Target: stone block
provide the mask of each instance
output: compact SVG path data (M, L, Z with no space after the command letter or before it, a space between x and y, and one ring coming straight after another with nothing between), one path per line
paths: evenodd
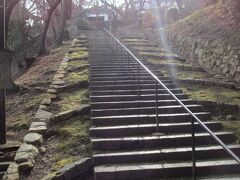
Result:
M38 149L35 146L24 143L24 145L23 143L17 152L14 160L19 164L27 162L31 162L33 164L35 163L35 159L36 157L39 153Z
M39 146L40 145L43 143L43 136L41 134L35 133L28 133L24 138L24 140L23 140L25 143Z
M46 132L47 130L47 126L45 122L32 122L31 126L30 127L29 132L34 132L42 134Z
M10 164L7 170L7 171L3 177L3 179L1 180L19 180L20 178L19 172L18 168L19 168L18 164L17 164L14 162Z

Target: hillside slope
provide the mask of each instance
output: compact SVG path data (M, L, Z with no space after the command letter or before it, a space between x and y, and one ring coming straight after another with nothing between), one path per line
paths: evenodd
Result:
M227 44L234 46L239 44L240 38L240 23L239 19L240 17L238 13L234 13L233 7L234 9L238 6L232 1L228 3L226 1L224 2L220 1L215 4L207 7L206 8L194 13L186 18L175 23L169 26L168 30L172 33L182 36L192 37L192 38L196 37L201 39L214 40L218 39L218 41L222 43Z

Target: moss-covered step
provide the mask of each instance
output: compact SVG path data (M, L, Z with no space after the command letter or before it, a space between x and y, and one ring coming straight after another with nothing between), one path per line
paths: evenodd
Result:
M182 89L183 87L184 92L190 95L193 100L197 100L202 101L200 100L207 101L212 101L221 103L225 103L237 105L240 105L240 91L226 88L222 87L209 86L199 85L186 84L182 84L181 87Z
M164 52L166 53L162 52L161 53L151 52L138 52L138 54L144 57L156 59L177 59L177 60L185 62L186 61L185 59L180 57L177 55L173 53L168 53Z
M88 51L74 51L76 52L69 53L66 55L66 59L67 58L71 60L81 59L85 59L88 58L89 54L88 55Z
M76 90L72 90L67 92L60 93L59 98L60 99L57 103L59 108L58 107L58 112L68 111L69 110L77 108L81 104L88 104L89 100L89 93L88 89L80 89Z
M126 44L133 47L158 47L158 45L155 45L147 43L139 42L141 43L135 42L130 42L126 43Z
M199 66L189 64L185 63L181 63L180 61L177 62L172 59L161 61L163 60L156 60L150 59L145 61L150 65L152 65L156 68L160 68L159 69L165 68L173 70L189 70L193 71L204 72L204 70Z
M162 48L158 47L146 47L136 46L131 49L133 49L138 52L148 52L161 53L166 52L164 53L169 52L171 51L168 51Z
M130 38L125 38L122 40L126 43L148 43L148 41L144 39Z
M196 84L203 85L218 86L233 89L235 89L234 84L234 83L228 81L228 80L214 78L216 77L206 72L191 71L185 70L176 70L164 68L165 69L161 70L162 75L168 77L174 81L178 82L179 83L183 83Z
M57 171L66 165L75 162L75 161L85 157L89 157L90 156L92 151L91 148L89 134L90 122L90 118L87 116L79 116L74 118L67 120L67 124L66 122L62 122L58 124L53 127L53 132L58 136L54 136L56 137L53 141L51 145L53 146L54 150L54 154L51 160L53 164L50 171L55 172Z

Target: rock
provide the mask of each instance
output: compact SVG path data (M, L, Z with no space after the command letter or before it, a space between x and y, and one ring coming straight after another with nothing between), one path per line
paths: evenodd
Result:
M23 140L25 143L39 146L43 143L43 136L41 134L35 133L28 133L24 138L24 140Z
M90 105L85 104L87 105L82 105L78 107L75 109L59 113L58 115L53 116L50 120L50 122L54 124L59 122L62 121L72 118L79 115L83 115L89 113L90 111Z
M19 171L23 173L31 171L33 169L34 165L32 162L26 162L19 164Z
M68 165L67 165L60 170L59 173L60 174L62 174L65 178L65 180L70 180L78 176L83 175L89 173L92 169L93 168L92 159L90 158L85 158L83 159L82 159L72 164Z
M51 103L51 99L49 97L45 97L42 101L41 104L44 105L50 105Z
M35 146L24 143L23 143L17 152L14 160L19 164L21 163L30 162L33 164L35 163L35 159L36 157L39 153L38 149Z
M236 117L232 115L227 115L226 118L227 122L228 121L236 120Z
M32 122L31 126L30 127L29 132L34 132L42 134L46 132L47 130L47 126L45 122Z
M42 103L39 107L39 109L46 110L47 112L48 109L46 105L42 105Z
M40 147L39 149L41 154L44 154L45 153L47 149L43 147Z
M65 84L65 81L59 80L55 80L57 81L54 81L50 84L55 85L60 85L61 86Z
M18 169L18 167L19 169L18 164L14 163L11 163L8 168L7 171L3 177L3 179L1 180L19 180L20 178L19 172Z
M36 120L45 121L47 122L51 117L52 115L53 114L43 109L39 108L35 116L35 118Z
M49 89L48 88L47 93L52 94L56 94L58 92L54 89Z

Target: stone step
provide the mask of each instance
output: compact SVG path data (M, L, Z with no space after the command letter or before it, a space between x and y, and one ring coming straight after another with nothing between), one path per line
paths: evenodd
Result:
M93 62L94 61L89 61L93 63L90 67L93 68L99 68L108 66L111 67L116 67L123 66L128 67L132 66L136 67L138 63L137 62L133 62L132 60L128 62L127 60L125 64L125 59L123 64L123 62L118 62L118 60L115 60L111 59L111 61L116 61L114 62L109 62L97 60Z
M97 77L101 78L110 77L115 77L117 78L126 76L124 77L134 77L134 78L138 77L138 73L134 72L125 73L121 72L117 72L105 73L107 72L103 73L102 72L100 73L90 73L89 76L90 74L90 79L93 78ZM152 79L152 76L146 73L144 73L140 72L140 78L141 78L151 77ZM160 73L159 74L158 72L159 76L161 76Z
M4 155L0 155L0 162L3 162L5 160L5 156Z
M92 90L96 91L97 90L134 90L138 89L138 85L132 84L129 84L125 85L100 85L90 86L90 90L92 91ZM141 84L140 89L146 89L144 90L151 89L155 89L156 87L156 85L154 84ZM165 86L171 89L175 88L178 86L175 84L169 83L171 84L165 84ZM162 89L162 86L160 85L157 86L159 87L157 88Z
M153 78L150 80L140 80L140 78L138 82L138 80L124 80L108 81L92 81L91 80L90 85L94 86L103 85L113 85L118 84L118 85L137 84L141 84L154 83L152 84L156 83L156 80L153 80ZM173 82L170 80L162 80L161 79L162 83L167 84L169 84Z
M94 127L90 128L90 136L93 137L120 137L135 136L150 135L157 132L157 127L156 123L152 124L140 124L132 125L114 126L108 127L110 126L100 127ZM189 122L187 123L173 123L167 124L169 123L163 123L159 124L158 128L160 133L166 134L181 133L190 133L191 131L191 123ZM213 131L218 131L222 130L222 126L220 122L204 122L204 123L207 127ZM204 132L204 129L197 123L195 123L195 132Z
M92 102L108 102L115 101L113 102L120 101L129 101L146 100L156 100L156 95L154 94L144 94L139 96L139 98L137 94L135 95L110 95L94 96L90 96L91 103ZM171 100L174 98L169 94L158 94L157 99L160 100ZM174 95L180 99L188 99L189 96L185 94L176 94Z
M93 117L91 118L93 125L98 126L107 126L124 125L143 124L152 124L156 122L156 113L150 115L146 115L148 114L142 115L135 114L123 116L111 116ZM158 117L160 123L173 123L190 122L191 120L191 118L189 114L187 113L180 113L176 114L159 114ZM211 120L211 114L208 112L197 112L199 113L194 113L197 117L203 121L207 121Z
M176 162L172 163L168 162L168 163L161 162L157 163L123 164L117 164L97 166L94 168L95 174L95 180L115 180L142 179L142 180L154 178L179 177L187 176L192 177L192 161L186 162ZM227 159L219 159L217 160L212 160L200 161L196 163L197 168L197 172L199 176L214 174L220 174L239 173L239 167L235 161Z
M6 171L11 162L5 161L7 162L0 162L0 171Z
M136 76L125 76L123 77L94 77L90 78L90 81L95 82L102 82L117 81L137 81L138 79L138 77ZM140 81L147 80L151 80L152 82L153 78L150 76L140 76ZM158 76L159 80L169 80L169 77L163 76Z
M94 90L89 93L94 96L101 95L136 95L138 92L138 90L102 90L94 91ZM140 94L152 94L156 92L156 90L154 89L140 89ZM174 93L179 94L183 93L183 90L179 88L175 89L170 89L170 91ZM163 94L167 92L165 89L158 89L158 93L161 94Z
M6 171L0 171L0 179L2 179Z
M103 116L128 115L139 114L137 115L152 114L156 113L156 107L136 107L134 108L124 108L106 109L92 109L91 111L91 115L92 117ZM180 105L176 105L174 106L162 106L158 107L158 113L161 114L171 114L182 113L186 112ZM202 110L202 106L201 105L197 105L194 104L190 105L185 105L193 112L199 112Z
M1 145L0 146L0 151L3 152L17 151L21 145L23 143L16 141L10 141L5 144Z
M94 109L103 109L120 108L126 108L143 107L153 107L156 105L156 101L154 100L139 100L141 101L135 100L137 101L121 101L103 102L91 102L91 108ZM175 100L158 100L158 106L164 106L179 105L177 101ZM178 98L186 105L194 104L192 103L194 102L190 99L186 99Z
M175 134L177 135L148 136L127 137L111 138L93 138L91 139L93 148L95 150L107 150L136 149L144 149L153 148L160 147L158 148L175 147L173 148L180 147L191 146L192 141L192 137L191 134ZM196 145L196 146L213 145L217 144L216 140L215 140L207 133L195 133ZM235 135L231 132L214 132L225 144L229 144L234 142L236 138L235 139Z
M94 154L93 157L93 161L95 166L106 164L110 164L135 163L152 162L167 161L165 160L172 161L191 161L192 157L192 147L190 146L191 147L175 148L171 148L155 149L151 150L135 151L117 152L113 152ZM224 149L220 146L199 146L201 147L196 147L196 156L198 160L210 159L214 159L219 158L228 157L228 156ZM232 151L238 155L240 155L240 145L228 145L228 146Z

